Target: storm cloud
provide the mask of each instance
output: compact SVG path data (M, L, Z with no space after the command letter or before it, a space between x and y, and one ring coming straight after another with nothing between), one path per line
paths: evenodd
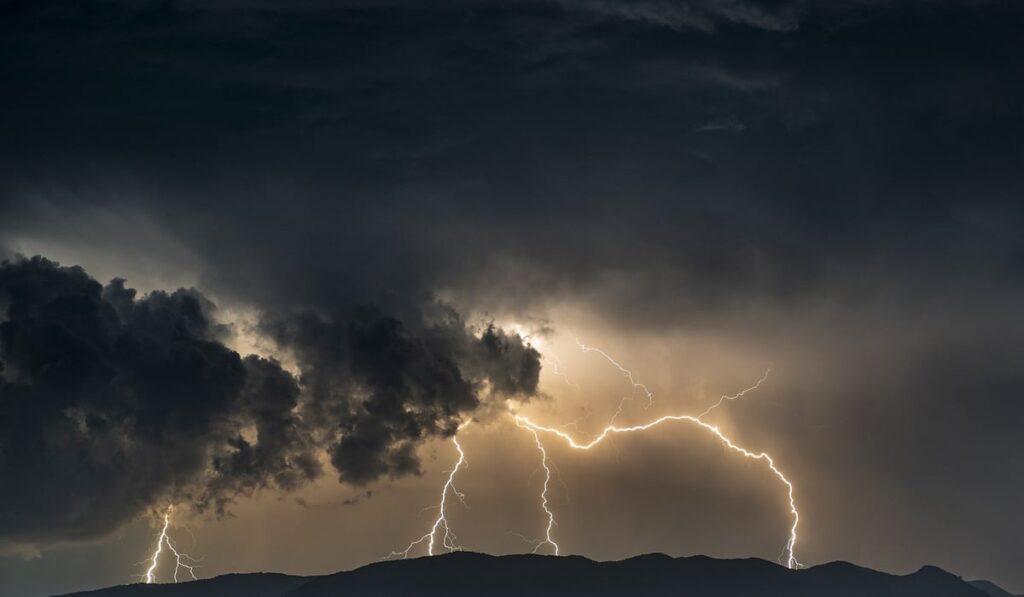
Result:
M330 460L344 481L360 484L388 475L401 475L420 471L415 448L424 438L453 436L462 421L481 406L482 397L529 399L537 390L540 368L539 353L516 335L509 335L489 324L478 338L452 310L443 310L440 320L413 328L396 319L364 308L343 320L306 315L265 324L270 336L283 346L293 350L304 368L300 381L310 390L306 417L331 436Z
M342 480L362 485L385 475L397 476L419 472L415 448L426 438L448 436L491 395L526 400L536 392L540 355L517 337L488 326L479 337L450 311L445 322L411 331L395 318L368 312L339 323L306 315L272 327L281 344L295 349L303 373L298 380L274 361L255 356L242 357L221 343L226 330L214 320L215 306L195 290L155 291L140 298L118 278L103 287L79 267L65 267L38 257L2 263L0 274L0 472L7 489L0 500L0 537L8 541L31 543L94 538L109 532L147 509L183 499L201 509L212 507L222 514L233 498L263 489L292 490L322 474L318 453L326 449Z

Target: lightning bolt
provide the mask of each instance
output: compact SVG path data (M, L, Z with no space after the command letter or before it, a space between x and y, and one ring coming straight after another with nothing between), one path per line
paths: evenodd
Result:
M555 353L546 353L541 356L546 360L550 359L552 363L552 373L557 376L563 379L566 385L576 390L580 389L579 384L572 381L564 371L561 359Z
M196 559L182 552L178 551L168 533L173 505L168 507L163 516L163 524L154 551L148 561L150 566L142 576L147 584L153 584L156 580L155 571L158 565L165 544L175 558L175 566L172 579L177 583L180 569L186 570L193 580L198 580L194 570L195 566L186 562L199 562Z
M539 425L523 415L515 415L515 421L518 426L529 429L536 435L541 432L553 435L563 440L572 449L586 451L591 449L613 434L621 434L645 431L667 422L681 421L694 424L713 434L723 445L747 458L764 461L772 472L786 487L790 511L793 517L793 521L788 539L784 548L787 567L796 568L802 566L794 554L797 541L797 531L799 523L799 515L794 496L794 486L776 465L772 457L764 452L753 452L736 444L716 426L706 422L697 417L688 415L666 415L644 424L624 427L610 425L604 428L598 435L588 442L580 443L569 434L557 428ZM551 516L544 499L544 509ZM542 444L538 442L543 453Z
M755 384L733 395L722 395L717 402L709 407L699 415L696 418L701 419L723 404L726 401L734 401L742 397L746 394L759 388L763 382L767 380L771 370L770 366Z
M547 518L547 522L544 539L538 540L526 540L535 544L532 553L536 553L545 545L550 545L553 549L556 556L560 554L560 547L552 538L553 527L557 525L553 511L549 508L548 492L551 479L551 469L548 462L547 450L541 440L537 429L522 423L517 415L515 419L516 425L527 430L533 435L537 448L541 455L541 466L544 470L545 476L541 496L541 507Z
M722 395L716 403L710 406L697 416L687 415L666 415L640 425L624 426L615 425L616 418L622 413L625 402L632 399L639 389L648 399L647 408L653 403L653 393L627 369L603 350L585 345L577 339L576 343L583 352L596 352L619 370L632 386L633 394L623 398L609 424L589 442L580 443L565 430L567 425L556 427L541 426L524 415L514 415L515 425L531 432L541 456L541 465L547 474L541 495L541 507L548 519L545 531L545 539L537 542L534 552L545 544L550 544L558 556L559 546L552 538L552 528L557 525L553 512L549 506L547 495L551 476L546 448L540 438L540 433L550 434L562 440L572 449L587 451L614 435L646 431L667 422L685 422L696 425L714 435L724 446L746 458L765 462L771 471L785 486L792 523L782 554L788 568L793 569L803 567L795 555L800 517L796 504L793 484L776 465L773 458L765 452L753 452L737 444L724 434L718 426L705 422L703 418L727 401L734 401L759 388L769 375L770 367L755 384L733 395Z
M458 440L458 433L469 425L469 421L460 425L452 438L452 442L458 452L458 459L455 464L448 472L447 480L443 487L438 506L438 514L428 533L413 541L403 550L391 552L385 559L399 558L406 559L414 548L427 541L427 555L434 556L439 532L441 536L440 543L441 547L449 552L463 550L462 546L457 543L457 537L450 527L446 515L447 502L449 493L453 494L466 506L465 497L455 486L455 476L466 461L464 450Z
M632 395L623 398L620 402L618 410L611 420L614 420L622 412L625 402L632 400L635 396L638 390L642 392L647 399L647 404L644 408L649 408L653 404L654 394L649 390L645 384L639 382L634 376L632 372L624 367L612 357L604 351L598 348L585 345L577 337L576 342L577 346L584 352L593 352L598 354L619 370L626 378L632 387Z

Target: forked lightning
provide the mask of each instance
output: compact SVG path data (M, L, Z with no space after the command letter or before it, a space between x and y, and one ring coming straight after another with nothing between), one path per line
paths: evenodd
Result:
M697 425L713 434L729 449L739 453L745 457L765 461L773 474L781 480L786 487L790 511L793 516L793 521L784 551L787 568L797 568L801 566L794 553L797 540L797 532L799 521L799 514L795 502L793 485L776 466L771 456L764 452L752 452L736 444L716 426L708 423L695 416L685 415L666 415L645 424L623 427L612 425L607 426L591 441L583 443L578 442L569 434L557 428L538 425L525 416L515 415L516 425L524 427L536 433L541 432L553 435L563 440L571 448L584 451L589 450L611 435L645 431L669 421L684 421ZM549 542L553 516L548 508L545 494L542 498L542 506L549 515L548 536ZM547 457L542 444L537 440L546 463Z
M173 506L169 506L163 515L163 524L153 554L147 559L149 566L142 576L146 584L152 584L157 581L155 573L165 544L175 559L175 565L173 575L173 579L176 584L179 580L179 571L183 569L187 571L192 580L198 580L194 570L197 560L185 553L178 551L168 533Z
M781 555L790 569L802 567L795 554L799 521L799 513L795 501L793 484L779 469L770 455L764 452L753 452L736 444L715 425L706 422L702 419L727 401L737 400L752 391L758 389L770 374L770 367L755 384L733 395L724 395L715 403L696 416L688 415L666 415L644 424L629 426L619 426L615 424L616 418L622 414L624 405L632 396L624 397L608 425L590 441L581 443L564 430L566 426L552 427L539 425L527 417L520 415L514 415L516 425L532 432L542 459L542 465L547 475L541 496L541 506L548 518L544 540L537 545L550 544L558 555L558 546L552 536L552 529L557 524L548 503L547 493L550 476L547 453L538 433L551 434L564 441L572 449L586 451L599 444L611 435L646 431L667 422L686 422L694 424L711 433L730 450L737 452L747 458L764 461L772 472L786 487L789 508L793 519L788 538ZM577 345L585 352L595 352L620 370L632 386L634 393L640 389L648 399L647 408L653 404L653 392L637 380L632 373L603 350L587 346L577 340Z
M785 487L792 522L782 555L787 567L793 569L802 567L795 554L800 516L796 504L793 484L776 465L774 460L768 453L751 451L737 444L717 426L702 419L727 401L734 401L759 388L769 375L770 369L753 385L733 395L725 395L698 415L675 414L662 416L642 424L626 426L615 425L615 420L622 413L626 401L631 400L639 390L647 399L646 409L653 404L654 394L627 369L603 350L585 345L577 340L577 344L582 351L597 353L619 370L632 386L633 393L623 399L608 425L589 441L581 442L565 430L567 426L542 426L525 416L516 414L512 416L517 426L531 433L541 457L540 467L544 472L544 480L540 496L540 506L546 518L543 539L534 540L534 554L547 544L556 556L560 554L560 547L553 537L553 532L558 523L549 502L549 491L552 478L551 464L541 434L551 435L565 442L573 450L588 451L613 435L643 432L668 422L682 422L694 425L710 433L727 448L747 458L764 462ZM464 495L455 487L455 476L466 462L464 450L458 440L458 433L469 423L463 423L452 438L459 458L449 472L441 493L436 519L428 532L408 545L404 550L392 552L387 558L407 558L416 547L426 542L426 555L434 555L436 544L448 552L462 549L450 527L446 510L450 493L465 504ZM154 555L154 562L159 553L159 547Z
M429 532L409 544L404 550L391 552L385 559L400 558L404 559L408 557L414 548L427 541L427 555L434 555L439 531L443 530L440 543L442 548L449 552L461 550L462 548L457 542L457 537L451 529L446 516L447 501L449 493L453 494L465 505L464 495L455 487L455 477L459 470L466 462L464 450L458 440L458 433L470 423L466 422L459 426L452 440L458 454L458 459L454 466L448 472L447 480L443 488L438 507L438 514Z
M527 540L535 544L532 553L536 553L545 545L551 545L555 556L560 554L560 548L557 542L552 537L553 529L556 525L554 513L549 507L548 494L551 477L551 470L548 461L547 452L541 440L537 430L527 425L520 423L518 416L515 419L517 425L532 433L537 447L541 455L541 465L545 474L541 495L541 507L547 518L547 523L545 529L545 539L533 541Z

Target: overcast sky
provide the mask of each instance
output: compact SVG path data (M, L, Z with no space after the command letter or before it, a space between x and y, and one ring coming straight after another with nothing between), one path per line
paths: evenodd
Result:
M627 401L618 422L639 423L670 413L696 414L772 372L757 390L716 410L713 421L750 450L769 452L794 485L801 518L797 556L809 566L839 559L898 573L931 564L1024 593L1024 315L1024 77L1024 6L1017 2L930 0L681 0L341 1L10 1L0 8L0 258L0 467L0 594L27 597L128 582L152 547L160 514L174 503L176 540L203 558L200 576L251 570L322 574L375 561L426 532L455 452L451 437L458 425L469 465L458 478L467 503L449 510L452 527L467 550L526 552L543 533L538 452L530 434L512 424L513 410L588 438L608 423L631 386L609 361L576 345L599 346L653 391L655 399ZM551 494L561 551L605 559L650 552L776 559L791 523L778 479L685 424L616 439L586 454L545 438L557 475Z

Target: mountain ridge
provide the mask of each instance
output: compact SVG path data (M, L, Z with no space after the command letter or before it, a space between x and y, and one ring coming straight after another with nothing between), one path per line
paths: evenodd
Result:
M615 561L595 561L581 556L513 555L495 556L470 552L457 552L439 556L372 563L355 569L320 576L304 577L271 573L231 574L187 583L151 585L137 584L66 594L60 597L401 597L474 597L485 594L493 597L585 595L595 597L684 595L698 597L893 597L992 597L983 587L930 565L908 575L895 575L839 561L794 571L760 558L718 559L700 555L676 558L661 554L646 554Z
M978 579L980 580L977 580L968 581L971 585L983 591L992 597L1024 597L1024 596L1016 596L998 586L990 581Z

